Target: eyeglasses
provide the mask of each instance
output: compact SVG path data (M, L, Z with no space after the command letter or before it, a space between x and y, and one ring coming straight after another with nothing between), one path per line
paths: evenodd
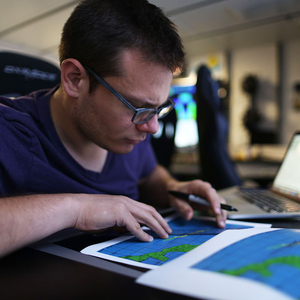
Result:
M130 109L134 112L134 114L131 120L134 124L142 124L147 122L157 114L159 119L163 118L164 117L174 108L175 102L170 98L168 98L166 102L161 106L157 109L151 108L136 108L131 104L121 95L111 86L102 78L95 73L89 68L85 66L83 67L90 72L97 80L100 83Z

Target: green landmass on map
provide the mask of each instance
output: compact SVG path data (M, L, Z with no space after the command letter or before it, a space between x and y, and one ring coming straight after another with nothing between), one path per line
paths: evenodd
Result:
M190 251L198 246L198 245L183 244L183 245L174 246L169 248L166 248L161 251L155 252L151 252L140 255L134 256L125 256L121 258L123 258L133 260L137 262L142 262L146 260L151 257L152 258L159 260L163 262L167 261L169 258L165 256L167 253L174 252L186 252Z
M300 269L300 257L298 256L286 256L282 257L277 257L268 259L265 261L261 263L250 264L246 266L244 266L240 268L228 270L221 270L220 272L224 274L235 276L240 276L249 271L255 272L265 277L268 277L272 275L272 274L268 269L269 266L276 264L283 264L295 267L296 268Z

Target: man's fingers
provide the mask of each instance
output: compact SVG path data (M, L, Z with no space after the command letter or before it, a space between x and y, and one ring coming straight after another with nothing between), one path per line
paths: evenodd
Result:
M134 215L134 216L137 220L139 222L144 224L156 233L159 237L164 238L168 238L168 233L169 235L172 231L168 224L167 223L158 212L154 211L154 208L139 213L139 215Z
M227 203L224 199L218 195L217 191L207 182L200 180L194 180L183 184L179 182L177 187L172 186L172 189L175 190L181 191L188 194L196 195L205 199L210 203L211 208L214 213L216 217L217 221L219 227L225 227L227 214L226 211L222 210L219 203ZM208 207L204 207L197 204L197 205L193 203L193 206L191 207L190 203L179 199L173 196L170 196L170 202L171 206L181 213L187 220L191 219L193 215L193 209L208 209Z
M129 199L129 201L127 200L123 202L127 208L129 214L131 214L131 217L135 219L136 224L140 223L145 225L153 231L161 238L168 238L168 236L172 231L168 224L160 214L156 210L154 207ZM142 233L139 228L130 227L135 230L135 235L139 234L141 240L145 240L145 233Z
M133 200L123 196L111 196L101 195L101 198L94 196L87 197L86 201L78 201L79 205L78 204L80 214L76 219L74 226L76 228L85 231L93 231L93 232L116 226L121 227L125 226L134 236L143 241L152 241L153 237L143 231L139 223L147 225L152 230L161 238L167 238L172 231L168 224L163 218L153 207Z
M220 228L224 228L226 224L224 216L222 214L220 215L216 215L216 218L218 225Z
M171 206L181 214L186 220L190 220L193 216L193 210L191 206L185 201L178 199L172 196L173 198L173 200L171 202Z
M142 241L146 242L150 242L153 241L153 237L142 230L141 226L140 225L137 221L131 214L130 212L126 213L125 213L121 222L118 222L117 226L125 226L127 229L129 231L137 238Z
M157 222L164 230L166 232L169 234L173 233L172 232L172 230L169 225L161 215L153 208L151 208L152 210L150 213Z
M165 229L157 220L152 217L153 218L144 218L143 224L148 227L154 232L161 238L165 239L169 237L169 235L167 234L171 233L170 231Z

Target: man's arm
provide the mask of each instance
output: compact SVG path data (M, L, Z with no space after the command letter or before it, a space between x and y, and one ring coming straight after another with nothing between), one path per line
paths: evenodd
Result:
M162 238L167 238L171 230L169 226L161 216L153 207L133 200L123 196L99 195L73 194L55 194L53 195L36 195L4 198L0 199L0 257L29 244L35 242L56 232L63 229L73 227L85 231L96 231L116 226L121 227L125 227L134 235L142 241L151 241L154 239L142 230L140 224L145 224L155 232Z
M165 168L159 165L157 165L153 172L145 179L140 183L141 200L146 202L155 206L163 206L170 205L178 211L189 221L193 215L193 209L188 202L174 197L168 194L168 190L175 190L197 195L204 198L210 202L219 226L225 227L226 213L220 209L220 203L225 203L225 200L218 195L215 189L212 188L210 184L201 180L196 180L185 182L180 182L173 178ZM197 209L202 208L199 206L192 206Z
M169 198L167 193L170 188L174 185L176 185L178 181L173 178L165 168L158 164L153 171L148 177L143 179L139 184L140 196L141 200L152 205L157 206L163 207L170 206Z
M70 227L72 223L72 208L67 196L55 195L37 195L35 196L9 197L0 199L0 256L43 238L61 229ZM63 213L67 211L70 212L65 215Z

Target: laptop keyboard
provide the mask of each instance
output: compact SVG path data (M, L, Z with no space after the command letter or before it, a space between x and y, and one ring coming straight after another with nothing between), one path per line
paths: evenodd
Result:
M240 190L239 193L241 193L244 198L249 202L259 207L265 211L268 212L276 211L277 212L299 212L300 210L300 204L297 203L289 199L285 200L275 195L268 190Z

